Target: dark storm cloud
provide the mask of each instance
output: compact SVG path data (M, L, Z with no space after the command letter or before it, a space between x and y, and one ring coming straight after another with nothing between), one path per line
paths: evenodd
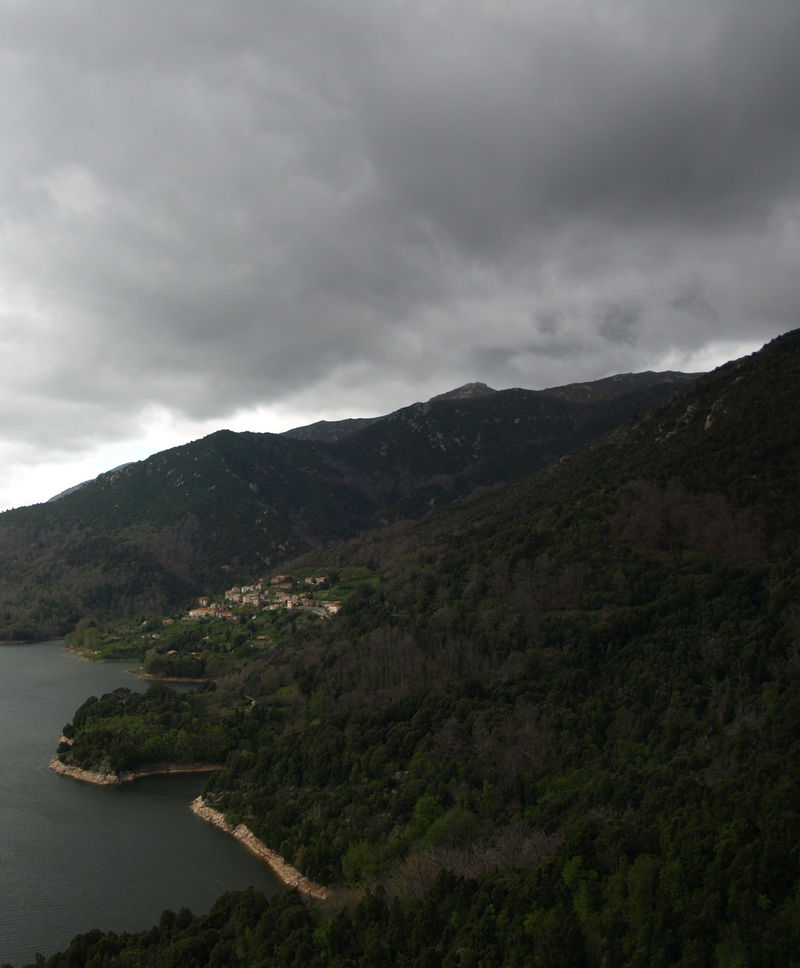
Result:
M599 314L600 319L599 330L600 335L611 342L623 342L633 346L637 342L642 314L642 307L631 303L613 303L602 308Z
M681 288L670 301L670 307L677 312L683 313L700 321L713 323L718 320L718 316L711 301L708 297L699 281L694 279Z
M800 5L788 2L523 0L375 4L360 0L127 2L0 3L0 132L0 351L11 361L0 406L0 434L9 460L42 450L70 452L135 435L155 406L189 421L218 421L259 406L293 407L312 418L349 412L377 413L470 380L537 387L635 369L688 365L709 347L753 346L798 323L800 114Z
M400 61L413 64L424 39L397 49L396 64L369 87L368 135L384 181L409 203L439 220L463 247L483 249L578 218L598 218L615 228L659 221L710 227L747 215L766 215L785 191L794 196L800 132L800 63L796 55L800 10L796 5L674 4L568 4L523 6L504 18L505 5L480 40L480 26L466 13L467 26L445 45L444 56L425 58L421 69L401 70Z

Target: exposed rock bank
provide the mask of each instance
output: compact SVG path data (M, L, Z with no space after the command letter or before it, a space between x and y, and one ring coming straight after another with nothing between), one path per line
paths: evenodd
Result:
M221 768L219 764L157 764L142 770L123 773L104 773L82 769L78 767L66 764L57 758L50 760L49 766L53 771L79 780L97 785L117 785L150 776L207 772L212 772Z
M277 878L286 886L297 889L300 893L315 900L325 900L328 896L328 889L312 881L291 866L279 855L267 847L262 841L257 838L247 826L240 824L235 827L225 821L223 814L207 805L201 797L197 797L191 804L192 811L202 819L213 824L237 839L262 860L267 863Z
M95 772L64 764L61 760L55 758L51 760L49 765L50 769L59 774L72 777L81 781L103 786L108 785L117 785L122 782L120 776L116 774Z

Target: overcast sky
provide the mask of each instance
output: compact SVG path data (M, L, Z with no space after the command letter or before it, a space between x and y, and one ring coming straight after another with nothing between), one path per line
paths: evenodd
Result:
M39 501L113 466L221 429L277 431L316 420L381 414L471 381L536 389L628 371L712 368L800 325L800 2L790 0L151 0L0 0L0 346L4 368L0 404L0 509Z

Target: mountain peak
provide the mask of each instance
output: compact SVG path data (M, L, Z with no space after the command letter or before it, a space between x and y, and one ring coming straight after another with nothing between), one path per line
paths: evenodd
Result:
M432 397L428 402L445 400L470 399L496 393L496 390L483 383L477 382L472 382L463 385L450 391Z

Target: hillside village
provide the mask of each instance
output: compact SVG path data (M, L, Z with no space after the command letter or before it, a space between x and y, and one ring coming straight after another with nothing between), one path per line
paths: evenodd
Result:
M232 620L236 619L235 606L258 608L268 611L276 611L300 608L309 610L324 617L330 617L340 610L341 602L314 596L319 592L329 587L328 578L324 576L308 576L300 581L287 574L278 574L261 579L255 584L231 587L224 594L222 603L213 601L207 596L201 596L198 600L198 606L187 612L190 619L218 618Z
M86 615L65 638L68 648L90 659L141 659L143 674L150 678L199 680L219 675L236 665L248 661L271 640L270 630L283 612L294 612L325 619L338 613L352 585L364 581L364 575L345 574L298 576L279 574L266 577L253 584L229 588L217 602L209 596L200 596L195 606L178 617L152 616L140 623L104 630L96 618ZM336 600L329 597L340 590Z

